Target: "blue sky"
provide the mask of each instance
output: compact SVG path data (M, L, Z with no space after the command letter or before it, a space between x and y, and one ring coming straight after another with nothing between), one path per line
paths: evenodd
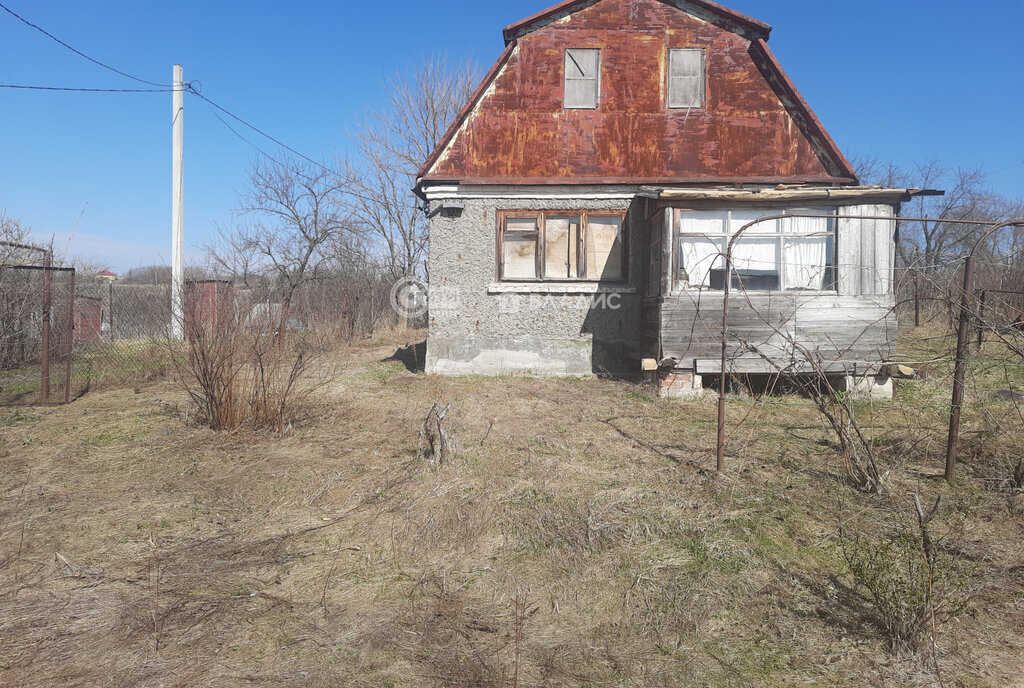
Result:
M353 2L198 2L158 3L135 0L2 0L6 6L96 59L152 82L169 83L174 62L183 64L186 81L198 82L205 95L312 158L324 159L346 152L346 136L368 104L380 100L383 80L435 52L489 66L502 49L501 28L549 6L548 0L359 3ZM1024 54L1018 31L1024 22L1024 0L980 0L968 6L948 0L825 2L818 0L726 0L726 5L774 25L770 46L847 156L871 155L905 165L931 156L950 165L980 166L990 172L992 188L1014 198L1024 197L1024 80L1020 75ZM0 207L42 236L56 235L59 245L74 231L71 251L121 270L169 259L171 94L97 94L0 91ZM228 225L254 151L223 126L200 100L185 98L185 211L187 255L220 224ZM90 63L0 11L0 83L101 88L144 87Z

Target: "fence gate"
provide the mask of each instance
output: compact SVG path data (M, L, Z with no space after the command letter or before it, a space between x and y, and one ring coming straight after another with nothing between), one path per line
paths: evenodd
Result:
M75 316L75 270L71 268L28 266L0 267L0 405L64 404L84 392L88 378L76 374L74 362Z

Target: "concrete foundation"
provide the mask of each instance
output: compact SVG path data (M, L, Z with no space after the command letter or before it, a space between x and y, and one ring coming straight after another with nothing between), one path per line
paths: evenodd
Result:
M592 357L593 343L591 337L565 338L495 337L472 336L445 338L430 335L427 342L425 371L445 375L497 375L518 374L541 377L556 376L593 376Z
M673 370L666 373L659 373L659 396L665 398L688 399L696 399L702 397L704 392L702 381L702 376L687 370Z
M837 391L847 392L855 401L887 401L892 399L894 395L894 384L891 377L879 375L869 375L865 376L844 376L832 381Z

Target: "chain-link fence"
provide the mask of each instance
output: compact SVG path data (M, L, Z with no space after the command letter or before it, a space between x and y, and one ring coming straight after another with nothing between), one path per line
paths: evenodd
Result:
M21 265L0 268L0 405L36 403L63 403L80 394L86 383L79 369L74 364L75 324L79 317L74 297L76 276L74 269Z
M91 389L143 382L167 375L171 369L176 341L188 338L190 328L235 322L267 336L314 334L321 347L355 340L396 324L398 315L389 307L390 281L382 277L341 276L312 280L291 291L267 280L246 286L229 280L195 280L184 284L183 311L177 318L182 327L172 327L171 284L142 284L79 276L70 268L48 268L34 265L0 268L0 405L66 402Z
M93 279L79 287L76 302L80 312L75 351L76 365L82 368L92 387L137 382L161 376L168 370L167 340L171 321L169 285L127 285L101 279Z

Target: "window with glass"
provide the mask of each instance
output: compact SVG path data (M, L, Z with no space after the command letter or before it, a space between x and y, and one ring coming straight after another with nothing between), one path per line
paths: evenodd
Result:
M574 49L565 50L564 67L564 107L568 109L596 109L600 101L600 85L601 51L597 49Z
M834 291L836 287L835 246L835 210L828 207L784 211L791 215L810 214L833 216L824 218L789 217L762 222L752 226L737 239L733 246L731 287L755 291ZM767 215L777 215L783 212L775 209L747 209L739 210L703 211L676 210L677 239L676 280L680 288L722 290L725 282L725 254L730 238L745 225Z
M553 281L568 280L591 281L618 281L624 279L624 212L546 211L499 211L499 274L501 279L512 281Z
M669 49L667 93L668 107L673 109L680 108L700 108L705 106L705 59L704 50L697 48Z

